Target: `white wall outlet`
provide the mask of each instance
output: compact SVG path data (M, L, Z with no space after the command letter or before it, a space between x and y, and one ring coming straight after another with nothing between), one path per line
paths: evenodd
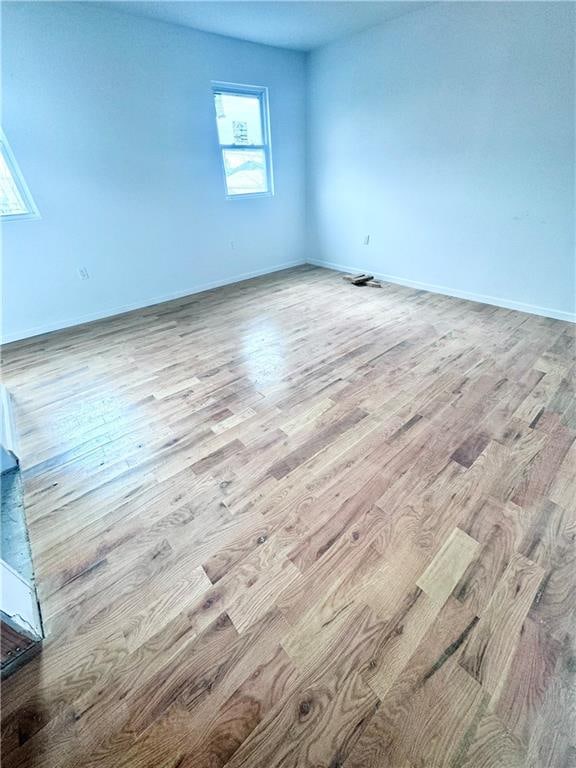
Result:
M370 242L370 235L366 235L364 238L363 243L365 246L368 246Z
M87 267L83 266L79 267L78 271L79 275L82 280L88 280L90 277Z

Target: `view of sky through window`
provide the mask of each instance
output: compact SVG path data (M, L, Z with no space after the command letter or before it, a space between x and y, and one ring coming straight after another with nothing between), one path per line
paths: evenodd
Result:
M235 91L231 85L229 90L215 90L214 94L218 135L222 153L227 195L232 196L270 193L270 184L269 151L264 127L265 111L265 102L261 91L251 92Z

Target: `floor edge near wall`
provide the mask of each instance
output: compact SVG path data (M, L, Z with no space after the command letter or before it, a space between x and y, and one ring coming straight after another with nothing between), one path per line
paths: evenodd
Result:
M407 287L466 300L518 311L572 323L576 323L576 313L572 313L538 306L491 296L453 289L442 286L400 278L370 269L368 271L380 280ZM309 259L307 263L316 266L341 272L358 273L361 268L348 265L314 259Z
M308 265L335 271L351 273L358 272L358 267L313 259L292 261L261 270L245 273L223 280L210 282L178 292L155 297L144 303L137 302L112 308L100 313L90 313L71 320L67 320L27 329L18 333L5 335L0 343L4 345L23 341L47 334L80 326L100 320L111 318L134 311L145 309L167 302L195 295L218 288L232 285L285 270ZM401 278L372 270L369 270L377 279L394 284L460 299L527 313L576 324L576 314L485 295L473 293L422 282Z
M242 282L308 264L303 260L295 260L264 269L241 274L228 278L198 285L185 290L154 297L146 301L146 303L136 302L111 308L101 312L89 313L70 320L59 321L42 326L36 326L16 333L4 335L1 341L2 345L23 341L46 334L117 316L133 311L143 309L170 301L194 295L217 288Z

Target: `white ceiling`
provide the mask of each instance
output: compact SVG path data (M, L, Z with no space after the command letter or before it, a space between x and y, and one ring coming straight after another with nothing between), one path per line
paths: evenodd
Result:
M286 48L307 51L348 35L418 10L431 3L414 0L384 0L377 2L366 0L351 0L344 2L337 0L214 0L210 1L180 0L147 1L133 0L109 0L108 4L121 11L241 39Z

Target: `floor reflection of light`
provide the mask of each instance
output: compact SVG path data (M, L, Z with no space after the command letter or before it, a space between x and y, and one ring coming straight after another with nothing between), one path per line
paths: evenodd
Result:
M284 378L286 371L286 351L282 332L274 322L269 320L264 320L254 324L245 331L242 337L242 350L243 358L247 368L247 375L255 383L278 383Z

